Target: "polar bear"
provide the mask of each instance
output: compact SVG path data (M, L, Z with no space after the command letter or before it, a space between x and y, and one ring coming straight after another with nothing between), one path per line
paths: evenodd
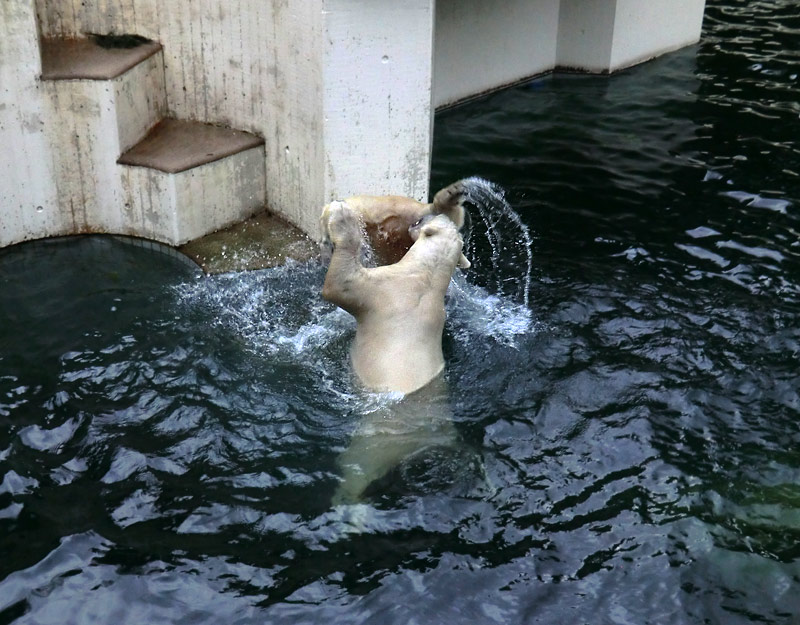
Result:
M351 351L351 359L355 373L367 389L379 392L391 391L409 394L423 387L442 372L444 365L441 342L445 318L444 298L451 278L462 257L462 239L454 222L443 214L427 214L409 228L410 248L397 263L371 268L364 267L361 262L362 229L360 215L346 202L334 202L326 207L324 216L329 237L334 247L322 292L323 298L337 305L353 315L357 323L355 339Z
M402 259L413 243L409 228L425 216L433 214L442 214L450 218L459 231L463 229L467 215L463 206L466 195L466 181L460 180L436 192L432 203L423 203L408 197L396 196L376 196L362 195L350 197L342 201L350 208L358 214L363 224L367 240L374 253L378 265L386 265L395 263ZM325 242L331 242L327 226L329 219L331 204L324 206L321 218ZM470 263L462 253L459 259L459 267L468 268Z
M375 495L383 495L388 476L391 490L411 486L400 477L406 472L417 473L421 463L434 456L452 466L452 458L464 459L466 450L453 421L448 388L444 376L440 375L419 390L401 399L386 397L363 410L347 447L339 455L337 462L340 472L340 481L332 498L333 505L358 503ZM449 466L452 477L471 469L460 461L456 467ZM415 483L413 489L420 485Z
M460 181L438 192L430 205L397 196L357 196L323 207L322 227L333 248L322 292L324 298L352 314L356 320L356 333L351 350L352 369L368 391L401 393L402 399L381 405L377 410L365 410L347 449L338 457L343 476L332 503L357 504L372 485L394 469L416 462L427 453L448 453L463 448L452 421L443 369L442 336L445 319L445 295L456 266L470 267L462 252L463 242L458 228L465 222L463 185ZM365 267L362 263L362 248L368 238L381 266Z

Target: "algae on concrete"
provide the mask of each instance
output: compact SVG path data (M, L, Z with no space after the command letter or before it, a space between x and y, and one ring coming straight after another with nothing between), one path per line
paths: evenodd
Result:
M288 259L303 261L319 256L319 246L298 229L268 212L264 212L228 228L197 239L182 246L178 249L195 260L206 273L213 274L261 269L281 265Z

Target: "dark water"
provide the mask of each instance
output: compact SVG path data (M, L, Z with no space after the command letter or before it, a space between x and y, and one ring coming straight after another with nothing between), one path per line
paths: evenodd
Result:
M553 76L447 112L437 119L433 188L474 173L500 184L532 234L534 255L528 315L506 281L514 267L493 268L481 220L474 218L473 269L452 290L445 344L455 426L464 445L480 456L486 482L437 483L435 465L417 467L373 495L356 532L342 532L342 517L328 505L339 475L336 461L371 401L352 391L346 352L353 322L318 298L324 269L314 264L231 277L203 278L177 257L103 237L19 246L0 253L0 623L769 623L798 623L800 588L800 105L800 10L793 1L710 2L702 44L611 77Z

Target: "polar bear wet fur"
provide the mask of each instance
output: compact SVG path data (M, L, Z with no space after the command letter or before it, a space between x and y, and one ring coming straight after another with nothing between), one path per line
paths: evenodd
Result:
M464 221L464 185L460 181L438 192L430 205L397 196L358 196L324 206L322 217L323 231L334 246L323 289L323 297L356 317L356 335L350 352L353 369L366 389L380 392L393 391L403 393L403 399L365 412L355 430L349 446L340 455L341 481L332 500L334 504L359 502L372 483L429 449L460 449L461 445L449 407L447 386L443 378L442 336L445 319L445 295L456 266L468 267L459 230ZM361 261L365 235L383 266L365 267Z
M432 204L424 204L409 198L359 196L327 205L322 214L323 228L334 247L322 292L323 297L352 314L358 322L351 355L354 371L367 389L380 392L393 391L408 394L420 389L440 374L444 367L441 341L445 318L444 298L451 278L457 266L470 266L462 252L463 242L458 229L464 223L463 186L459 181L437 193ZM368 269L361 264L362 227L368 232L377 256L393 263Z
M425 215L442 214L450 218L460 231L463 227L466 214L462 205L466 194L465 181L458 181L437 192L432 203L423 203L408 197L398 196L370 196L364 195L349 197L343 201L358 214L363 224L365 233L379 265L395 264L403 257L413 243L408 229ZM326 240L330 240L327 225L331 203L324 207L321 219ZM467 268L471 265L463 255L459 258L459 267Z

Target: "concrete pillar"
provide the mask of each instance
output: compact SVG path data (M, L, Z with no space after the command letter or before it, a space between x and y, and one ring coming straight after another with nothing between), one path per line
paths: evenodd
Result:
M422 199L427 198L432 136L433 114L432 100L434 0L325 0L323 10L322 87L325 202L357 193L376 194L397 194Z
M573 69L592 72L609 72L614 29L616 0L562 0L559 18L556 66L567 69Z
M615 15L614 36L609 67L610 71L615 71L697 42L700 38L706 0L617 0Z
M0 4L0 146L0 208L0 247L19 239L19 233L23 231L29 239L67 231L71 226L70 216L59 212L50 148L46 130L46 106L38 79L41 69L37 27L33 0L3 0Z
M555 66L560 0L507 0L501 3L482 0L436 0L434 95L435 106L440 107L552 70Z
M320 207L331 200L357 194L398 194L422 199L427 196L432 135L433 109L431 102L434 0L306 0L291 7L275 2L276 87L269 113L276 130L267 129L267 203L316 239L321 236L318 219Z
M272 103L268 111L275 127L267 129L267 204L318 240L321 235L318 210L329 201L357 194L398 194L422 199L427 195L433 118L431 95L433 52L433 0L308 0L289 6L276 1L273 8L276 53L274 90L269 96Z
M705 5L705 0L561 0L556 66L563 68L594 72L612 72L635 64L698 41L700 36Z

